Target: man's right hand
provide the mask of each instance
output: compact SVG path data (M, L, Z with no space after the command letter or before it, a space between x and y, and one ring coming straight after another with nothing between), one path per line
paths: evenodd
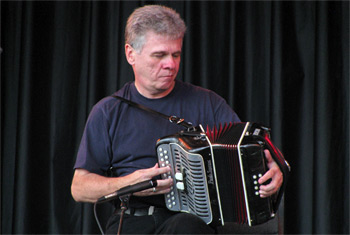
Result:
M165 167L159 168L157 163L155 166L147 169L138 170L126 176L120 177L107 177L92 173L84 169L76 169L74 174L72 183L71 188L71 192L73 197L76 201L83 202L90 202L94 203L101 197L107 195L116 191L124 187L148 180L150 180L156 176L166 173L170 171L170 167ZM161 194L169 192L173 182L171 179L165 179L163 180L157 180L157 187L154 189L148 189L138 193L135 193L135 195L140 196L148 196L157 194Z

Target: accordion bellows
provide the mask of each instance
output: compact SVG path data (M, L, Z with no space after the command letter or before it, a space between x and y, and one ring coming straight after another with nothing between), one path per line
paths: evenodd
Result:
M182 131L176 134L159 139L156 147L160 167L168 165L172 168L170 173L161 175L162 178L173 178L174 186L170 192L165 195L165 202L168 209L174 211L180 211L195 214L208 224L222 225L226 222L233 222L252 225L264 223L274 217L283 193L290 169L282 154L272 143L269 136L269 129L259 124L246 122L220 125L211 129L208 127L206 131L200 126L192 130ZM268 149L283 173L284 180L282 186L277 195L262 199L259 194L259 185L258 180L267 170L264 153L264 149Z

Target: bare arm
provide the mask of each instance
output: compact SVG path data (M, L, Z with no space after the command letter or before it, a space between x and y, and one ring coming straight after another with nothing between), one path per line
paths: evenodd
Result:
M157 163L154 167L146 169L136 171L129 175L121 177L105 177L88 171L84 169L76 169L73 178L71 188L71 192L74 199L79 202L95 202L101 197L109 194L129 185L132 185L144 181L152 179L153 177L170 171L170 167L159 168ZM146 196L165 193L170 191L170 187L172 186L172 179L167 179L165 180L157 180L158 185L155 193L152 189L148 189L134 195L141 196Z

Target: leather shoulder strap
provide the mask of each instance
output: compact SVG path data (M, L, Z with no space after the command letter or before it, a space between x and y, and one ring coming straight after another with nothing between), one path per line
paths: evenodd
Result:
M194 128L192 124L190 123L185 122L184 119L176 117L177 116L169 116L154 110L149 108L145 106L131 101L122 97L114 95L111 96L122 101L123 102L127 103L129 105L137 108L147 112L163 118L168 120L172 123L174 123L178 125L181 125L188 129L192 129Z

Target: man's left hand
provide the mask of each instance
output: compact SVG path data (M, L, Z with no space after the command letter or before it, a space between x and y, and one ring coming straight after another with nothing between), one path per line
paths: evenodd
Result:
M267 161L267 165L269 169L259 180L259 184L261 184L259 192L261 197L264 198L272 195L276 193L281 186L283 181L283 175L279 168L277 164L272 158L271 153L267 150L265 150L265 156ZM261 185L268 180L271 179L270 183L266 185Z

